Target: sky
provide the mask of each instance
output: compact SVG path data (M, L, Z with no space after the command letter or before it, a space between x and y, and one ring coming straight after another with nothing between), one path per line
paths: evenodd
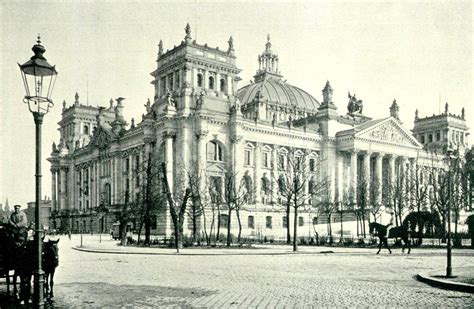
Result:
M44 118L42 130L42 196L51 196L51 178L50 165L46 158L50 155L52 142L59 142L58 123L60 119L63 99L71 106L77 91L83 104L107 106L110 98L126 97L124 115L130 124L130 118L140 119L147 99L154 96L151 73L156 67L157 44L162 40L165 50L179 44L185 37L184 27L189 21L193 38L199 43L226 50L229 36L233 36L238 68L242 69L240 87L249 83L258 67L257 56L264 50L267 34L271 35L272 49L280 56L279 68L287 82L305 90L322 102L321 91L328 79L334 90L333 98L340 114L346 114L347 92L355 93L364 103L364 114L374 118L387 117L393 98L399 103L401 120L406 128L412 129L416 108L422 117L443 111L445 102L449 102L450 112L459 114L464 106L468 127L474 126L473 81L473 7L471 2L451 1L399 1L383 2L379 1L271 2L180 1L176 2L147 1L3 1L0 5L1 72L0 85L0 203L23 204L35 200L35 147L33 118L22 100L25 94L17 63L25 63L31 56L38 32L46 49L45 57L59 72L53 95L54 107Z

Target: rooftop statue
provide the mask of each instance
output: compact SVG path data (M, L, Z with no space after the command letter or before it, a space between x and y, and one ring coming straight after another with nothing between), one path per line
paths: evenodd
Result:
M348 92L348 96L349 100L348 106L347 106L349 114L352 114L357 113L362 114L363 108L363 101L361 100L357 100L356 95L354 94L351 96L350 92Z

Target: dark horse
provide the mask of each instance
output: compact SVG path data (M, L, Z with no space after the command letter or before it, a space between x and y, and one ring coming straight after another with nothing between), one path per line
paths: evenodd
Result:
M407 254L410 254L411 248L411 244L410 234L406 225L396 227L392 227L389 231L388 238L400 238L403 240L404 244L402 248L402 252L404 252L406 246L408 250ZM388 246L386 234L387 234L387 226L378 223L372 222L368 224L370 233L379 237L379 245L378 250L376 254L380 253L383 243L390 253L392 253Z
M7 294L9 294L10 288L9 271L14 269L13 282L13 292L15 297L17 294L17 288L16 284L18 276L20 279L20 289L19 300L28 303L31 296L31 279L37 264L37 255L36 246L34 241L28 241L26 237L18 237L13 228L6 225L0 225L0 258L0 270L7 278ZM55 241L50 240L47 243L43 241L42 260L42 268L45 273L45 296L54 297L53 289L54 283L54 275L55 269L58 265L58 245L59 240Z
M45 273L45 281L44 288L45 296L52 300L54 297L54 293L53 289L54 285L54 276L56 267L59 265L58 245L59 239L55 241L51 240L47 242L43 242L43 250L42 263L42 267Z

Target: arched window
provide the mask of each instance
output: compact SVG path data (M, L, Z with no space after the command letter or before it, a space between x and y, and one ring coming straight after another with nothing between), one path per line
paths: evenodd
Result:
M430 133L428 136L428 142L431 143L433 142L433 135Z
M89 135L89 126L88 125L84 125L83 130L83 131L85 135Z
M225 92L225 87L226 85L225 80L226 79L222 78L220 80L220 90L221 92Z
M214 78L213 76L209 76L208 83L208 88L210 89L214 89Z
M203 87L203 75L200 73L198 73L197 76L197 86L199 87Z
M217 161L222 162L223 160L223 153L221 145L216 141L211 141L207 143L207 160L213 161Z

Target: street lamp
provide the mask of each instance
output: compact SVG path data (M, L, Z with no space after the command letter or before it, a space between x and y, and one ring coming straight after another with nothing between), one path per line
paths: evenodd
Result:
M35 214L35 243L37 248L36 262L37 264L34 273L34 306L38 308L43 308L43 281L44 273L42 269L42 238L41 236L42 230L40 222L41 204L41 128L43 117L53 105L51 97L57 74L55 67L49 64L44 56L45 49L41 44L40 37L38 36L37 44L32 47L34 54L30 59L22 65L19 65L26 92L23 102L28 105L29 110L33 115L35 124L36 150L35 185L36 189L35 196L35 203L36 207Z
M452 187L452 173L451 169L452 167L451 160L452 150L448 149L447 153L448 157L448 197L447 222L448 226L447 245L447 259L446 276L447 278L452 277L452 255L451 234L451 208L452 190L451 185Z

